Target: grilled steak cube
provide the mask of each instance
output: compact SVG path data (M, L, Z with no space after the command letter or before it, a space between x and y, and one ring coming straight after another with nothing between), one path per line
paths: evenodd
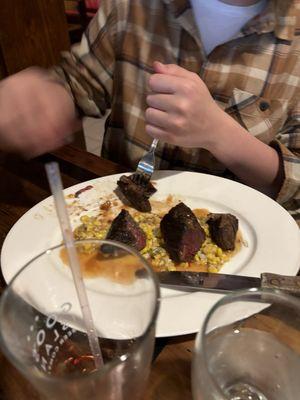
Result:
M137 184L132 180L131 176L127 176L123 175L117 182L117 184L123 194L133 207L138 210L144 212L151 212L151 206L149 201L149 197L156 192L155 188L150 182L146 185Z
M208 220L209 229L212 240L220 247L224 250L234 250L235 246L236 236L238 228L238 219L234 215L230 214L211 214Z
M176 262L188 262L192 260L197 252L198 252L204 241L206 236L195 215L193 214L192 210L183 203L180 203L172 208L162 219L160 225L162 236L164 240L166 249L172 260Z
M129 212L123 209L113 221L106 237L108 239L118 241L125 244L135 248L139 251L145 247L146 243L146 236L144 232L130 215Z

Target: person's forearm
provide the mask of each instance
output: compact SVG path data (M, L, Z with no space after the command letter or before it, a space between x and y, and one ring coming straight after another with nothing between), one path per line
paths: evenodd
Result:
M257 189L270 196L275 197L279 190L283 179L283 173L278 153L271 147L262 142L253 136L242 127L232 118L228 114L223 114L218 124L216 124L218 131L216 134L217 139L209 146L208 150L244 183Z

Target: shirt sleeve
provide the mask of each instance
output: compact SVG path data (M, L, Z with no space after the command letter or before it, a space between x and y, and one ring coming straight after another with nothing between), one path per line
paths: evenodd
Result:
M280 204L284 205L287 203L296 202L300 201L300 100L290 114L288 119L276 138L271 144L278 152L281 158L284 170L284 181L276 199ZM298 205L300 208L300 203Z
M60 65L52 69L55 78L59 80L66 88L74 100L75 104L80 115L99 117L105 114L106 110L111 107L111 101L113 89L113 76L115 65L115 51L117 43L117 9L114 4L114 0L107 1L102 2L97 14L93 18L84 34L80 43L73 46L69 52L63 52Z

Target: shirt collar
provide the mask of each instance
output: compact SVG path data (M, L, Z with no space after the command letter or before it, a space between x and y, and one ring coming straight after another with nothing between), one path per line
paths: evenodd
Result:
M263 12L249 21L242 30L243 35L246 35L256 33L260 34L270 32L274 32L279 39L288 40L292 40L294 36L296 27L300 25L300 0L269 0L268 4ZM183 25L192 25L185 19L190 14L185 12L191 8L190 0L161 0L169 6L175 17L180 19ZM194 28L194 20L192 23Z
M162 0L162 2L166 4L170 11L174 16L183 29L187 31L195 40L200 48L202 48L201 41L198 28L196 22L194 18L193 10L191 4L189 0Z
M263 12L248 22L242 30L244 34L258 33L259 34L270 32L274 32L276 37L285 40L292 40L294 36L297 23L300 14L298 9L300 4L300 0L269 0L268 4Z
M177 17L181 15L186 10L192 7L189 1L190 0L162 0L162 2L168 5L173 13L175 17Z

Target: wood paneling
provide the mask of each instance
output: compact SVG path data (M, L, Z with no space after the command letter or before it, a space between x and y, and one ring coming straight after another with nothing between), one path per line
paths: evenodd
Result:
M2 69L8 74L14 73L32 65L37 65L47 67L57 62L60 56L60 52L69 48L69 38L63 0L32 0L28 1L20 0L1 0L0 23L1 28L0 33L0 44L4 66Z

